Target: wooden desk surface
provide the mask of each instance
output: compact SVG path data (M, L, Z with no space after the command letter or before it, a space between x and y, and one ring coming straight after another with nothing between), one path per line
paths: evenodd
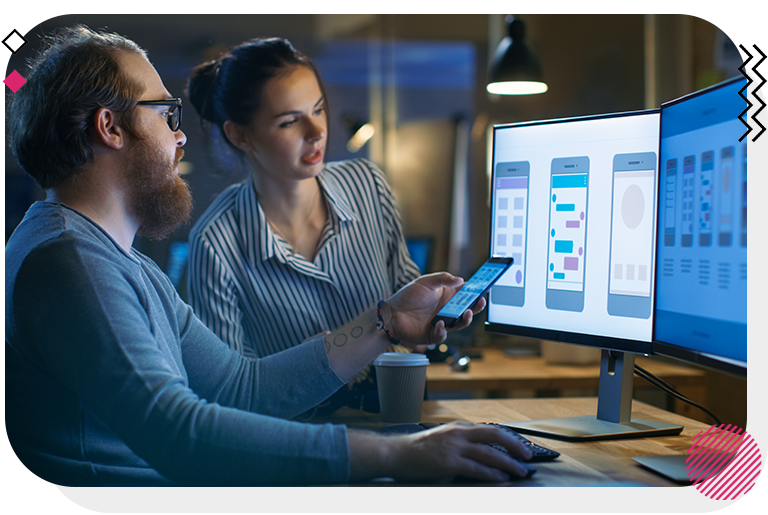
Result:
M685 454L691 445L692 439L698 432L710 426L636 401L633 404L633 418L655 420L684 425L681 435L673 436L588 442L571 442L530 436L529 440L562 453L556 461L535 464L537 472L530 480L510 482L506 486L610 486L614 484L624 486L631 484L641 486L681 486L638 465L631 458L636 456ZM465 420L473 422L504 422L595 414L597 409L597 398L551 398L547 399L504 399L429 401L424 402L422 422L446 423L455 420ZM343 407L330 421L337 423L345 423L351 427L374 429L381 427L380 417ZM455 482L442 486L458 486ZM474 482L466 486L479 486Z
M542 357L510 357L501 350L493 348L482 349L483 358L472 360L466 372L455 372L445 363L430 364L427 368L427 383L429 391L462 390L507 390L516 389L559 390L571 388L597 388L599 380L599 364L587 365L548 365ZM706 374L701 370L680 366L640 356L636 358L636 364L668 382L679 389L689 387L697 388L706 385ZM635 386L650 386L645 380L635 376Z

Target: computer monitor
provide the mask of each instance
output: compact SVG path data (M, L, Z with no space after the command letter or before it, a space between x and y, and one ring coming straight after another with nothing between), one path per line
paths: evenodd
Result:
M406 244L410 257L419 269L422 274L428 273L430 269L432 257L433 238L429 237L422 237L420 238L406 238Z
M661 105L660 156L660 197L659 240L657 248L656 307L653 352L745 377L747 368L747 139L742 139L747 127L737 118L747 105L739 93L747 84L746 78L739 77Z
M738 118L747 106L739 94L748 82L740 77L663 104L661 108L659 196L655 319L653 353L668 356L746 378L747 368L747 141L743 138L747 128ZM687 454L670 456L634 458L640 463L664 476L686 478Z
M651 354L652 348L656 223L657 176L660 110L634 112L494 126L491 231L491 255L512 255L516 262L489 294L486 330L603 348L597 415L530 421L504 422L522 432L569 439L600 439L680 433L682 426L631 418L632 384L635 354Z

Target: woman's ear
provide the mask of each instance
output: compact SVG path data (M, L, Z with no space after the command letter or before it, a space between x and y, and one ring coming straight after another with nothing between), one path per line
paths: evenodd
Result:
M126 142L126 133L123 128L116 124L116 114L108 108L99 108L94 115L94 132L100 143L108 147L115 149L122 149Z
M231 121L232 120L226 120L223 125L224 132L227 138L234 146L243 151L248 152L252 150L251 145L247 137L247 129L241 125Z

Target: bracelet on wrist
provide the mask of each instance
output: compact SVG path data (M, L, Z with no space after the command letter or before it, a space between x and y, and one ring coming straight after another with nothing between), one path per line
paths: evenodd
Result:
M377 309L377 321L376 326L377 330L381 330L385 333L389 340L393 344L400 344L401 340L395 338L393 334L386 328L383 318L382 306L384 301L383 299L378 302Z

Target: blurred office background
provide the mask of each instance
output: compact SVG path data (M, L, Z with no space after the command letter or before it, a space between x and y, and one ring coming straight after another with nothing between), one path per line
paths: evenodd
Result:
M381 165L390 181L401 210L404 230L423 272L446 270L467 277L487 258L489 250L489 137L492 124L646 109L738 74L741 59L731 40L713 24L694 17L675 15L523 15L527 42L539 58L548 92L530 96L495 96L485 91L489 62L506 32L505 15L68 15L48 20L23 36L30 42L11 59L6 73L16 69L24 75L24 61L39 49L40 35L51 33L55 28L78 23L123 34L144 47L170 92L187 100L183 90L192 67L251 37L282 36L315 60L326 83L330 108L330 133L327 160L365 157ZM213 160L194 108L187 103L182 127L188 138L182 172L192 188L195 203L193 223L226 186L245 177L246 172L234 158ZM44 194L19 168L6 145L6 242L29 206ZM190 225L163 241L136 240L135 247L155 260L171 277L185 296L185 247ZM346 146L353 130L369 122L374 134L354 153ZM488 335L481 328L461 335L463 344L487 344ZM746 397L739 382L736 397L745 405Z

